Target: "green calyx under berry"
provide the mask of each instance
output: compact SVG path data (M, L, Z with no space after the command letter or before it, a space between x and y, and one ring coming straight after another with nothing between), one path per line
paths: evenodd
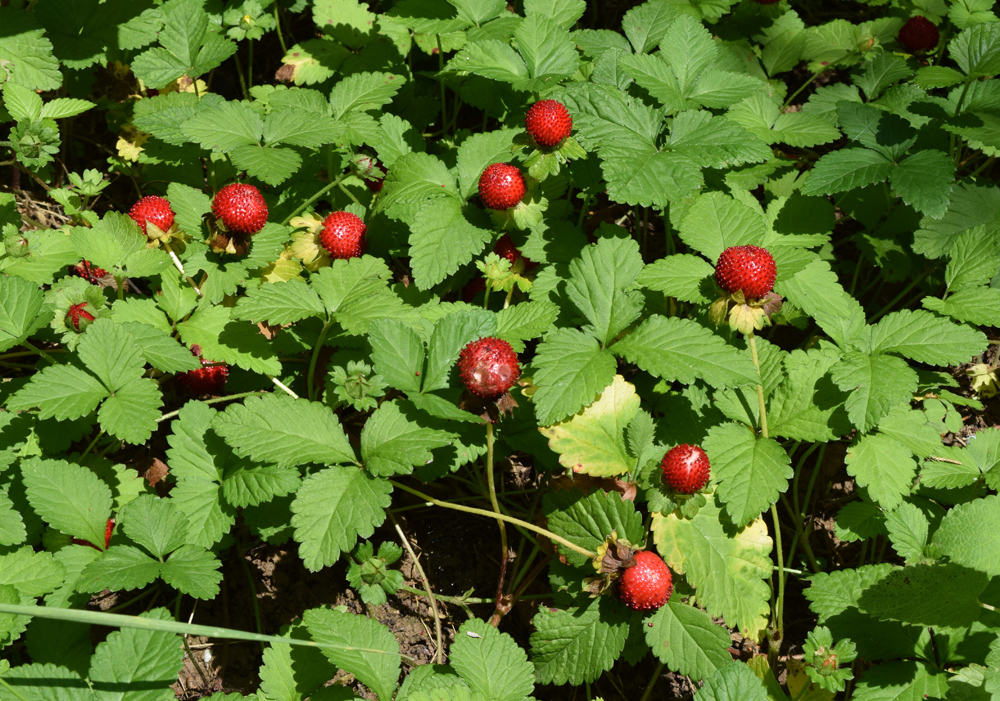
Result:
M70 328L81 334L96 318L88 309L89 303L85 301L70 306L65 316L65 325Z

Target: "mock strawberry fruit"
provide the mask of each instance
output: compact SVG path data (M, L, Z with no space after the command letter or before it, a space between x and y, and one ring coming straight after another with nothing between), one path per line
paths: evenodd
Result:
M537 267L538 264L532 261L521 253L516 247L508 234L504 234L496 243L494 247L494 253L503 258L506 258L513 266L518 260L523 258L525 271Z
M772 291L776 276L776 265L772 255L765 249L751 244L726 248L717 261L714 279L725 292L733 294L741 290L746 300L760 300Z
M554 147L569 135L572 129L573 121L571 116L563 104L555 100L548 99L536 102L527 112L525 120L526 129L538 145L545 147Z
M147 223L151 222L162 231L167 231L174 223L174 213L168 201L160 196L146 196L135 203L129 212L129 216L138 224L144 234L148 236Z
M233 183L222 188L216 195L212 202L212 210L215 216L221 220L229 231L252 235L260 231L267 222L268 214L267 204L258 189L252 185L237 183Z
M94 266L87 260L83 260L70 270L80 277L85 279L92 284L96 284L99 280L108 274L104 269Z
M178 381L185 391L192 396L217 395L223 392L225 383L229 373L228 365L224 363L218 363L200 358L203 367L183 373L178 376Z
M702 489L708 483L710 475L710 463L707 455L701 447L685 444L681 444L669 450L662 459L661 468L665 482L678 493L691 495Z
M484 277L476 277L466 284L462 291L462 300L468 303L471 303L477 294L486 290L486 283Z
M672 575L668 567L660 557L651 551L639 551L634 554L635 565L627 568L622 572L618 581L618 597L630 608L641 611L660 609L669 599L673 590Z
M362 179L369 190L374 193L381 191L384 183L386 173L384 166L378 158L368 154L363 153L354 157L352 161L354 166L354 170L358 177Z
M525 181L519 169L511 164L503 163L495 163L486 168L479 179L478 187L480 196L483 202L488 208L496 210L507 210L516 206L522 199L526 191Z
M510 344L502 339L488 337L471 342L461 351L458 362L458 367L462 381L472 393L487 399L497 398L511 389L520 377L520 369L517 356Z
M923 16L914 16L908 20L900 30L898 36L898 40L906 49L912 53L930 50L937 46L940 36L938 28L931 22Z
M332 259L347 259L361 256L367 248L366 234L366 225L360 218L353 214L345 211L338 211L330 214L323 220L323 227L319 237L320 243Z
M83 331L95 320L95 316L87 309L89 302L80 302L69 307L65 317L65 322L66 326L71 327L78 333Z

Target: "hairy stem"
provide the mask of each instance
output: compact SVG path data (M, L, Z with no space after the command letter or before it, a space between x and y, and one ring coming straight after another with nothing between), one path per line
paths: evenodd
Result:
M320 333L312 354L310 360L307 379L307 395L310 400L315 399L319 392L315 387L315 371L320 351L332 325L332 321L327 321L323 327Z
M400 524L393 514L389 513L389 517L393 524L401 543L410 556L414 566L424 586L424 590L428 598L435 624L436 646L434 658L437 664L442 664L443 636L441 622L436 600L427 576Z
M487 451L486 464L486 474L491 505L496 516L500 532L501 546L500 574L498 581L496 596L496 610L498 615L494 615L495 625L499 622L504 583L509 555L506 528L499 505L496 492L494 469L494 432L492 423L487 423L486 428Z
M338 186L342 180L346 178L349 171L345 171L341 176L333 180L326 185L299 207L287 216L281 223L283 227L288 224L290 220L305 211L322 196L332 189ZM333 177L333 173L329 173L329 177Z

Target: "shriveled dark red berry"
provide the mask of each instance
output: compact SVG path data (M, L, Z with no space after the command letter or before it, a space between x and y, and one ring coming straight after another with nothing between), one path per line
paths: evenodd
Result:
M94 266L87 260L84 260L71 268L76 275L89 281L90 283L95 284L102 278L109 274L104 269Z
M772 291L776 276L776 264L771 254L765 249L751 244L726 248L717 260L715 278L720 287L726 292L732 294L741 290L746 300L760 300Z
M511 389L520 377L520 367L516 353L507 341L492 337L488 337L471 342L461 351L458 362L458 367L462 381L473 394L489 399L499 397Z
M134 204L128 214L139 226L144 234L148 236L147 223L151 222L162 231L167 231L174 223L174 213L168 201L161 197L153 195L144 197Z
M710 465L708 456L700 446L681 444L669 450L661 461L661 468L665 482L676 491L683 494L692 494L704 488L710 477Z
M232 183L222 188L213 199L212 210L216 217L220 219L229 231L252 235L260 231L267 222L268 214L267 204L258 189L250 184Z
M222 393L229 373L228 364L215 362L200 358L203 367L183 373L178 376L178 382L185 391L192 396L217 395Z
M938 28L926 18L918 15L910 18L899 31L898 40L909 52L914 53L930 50L937 46L940 36Z
M521 253L514 244L511 238L508 234L504 234L496 243L494 247L494 253L501 257L505 258L513 265L520 259L524 259L524 269L527 270L537 267L538 264L532 261Z
M557 145L571 133L573 122L571 115L562 103L555 100L548 99L535 102L527 113L525 119L526 129L538 145L545 147L553 147Z
M516 206L522 199L526 191L525 181L520 171L516 166L505 163L495 163L486 168L480 177L478 185L480 197L486 207L496 210L507 210Z

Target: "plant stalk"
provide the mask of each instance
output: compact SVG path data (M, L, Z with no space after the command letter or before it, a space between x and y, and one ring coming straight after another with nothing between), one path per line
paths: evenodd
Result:
M506 528L499 505L496 492L494 469L494 433L493 424L488 422L486 426L487 453L486 460L486 474L491 505L496 516L498 525L500 531L501 547L500 573L498 581L495 604L497 614L493 619L495 627L499 622L499 617L502 616L501 609L505 576L509 554Z

